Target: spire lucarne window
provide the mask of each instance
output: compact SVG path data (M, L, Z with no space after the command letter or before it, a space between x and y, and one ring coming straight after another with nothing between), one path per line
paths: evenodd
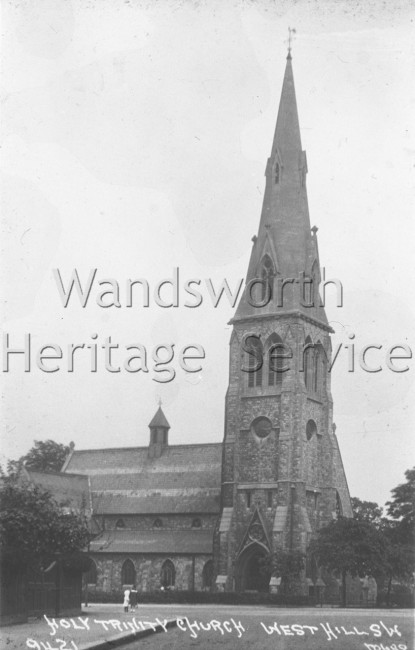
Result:
M271 259L268 255L265 255L262 261L261 276L262 283L261 286L261 301L268 300L268 301L272 298L273 290L273 284L275 275L275 271L273 263Z
M280 166L278 162L277 162L275 166L275 174L274 176L275 180L275 184L279 184L280 178Z

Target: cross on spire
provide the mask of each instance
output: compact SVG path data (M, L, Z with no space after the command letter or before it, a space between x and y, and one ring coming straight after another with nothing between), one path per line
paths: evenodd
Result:
M293 35L296 34L296 29L294 28L288 27L289 34L288 41L288 53L287 58L290 59L291 59L291 51L293 39Z

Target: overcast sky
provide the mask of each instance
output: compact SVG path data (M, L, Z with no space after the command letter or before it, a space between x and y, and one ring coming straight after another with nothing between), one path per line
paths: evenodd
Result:
M326 299L328 317L336 331L333 344L345 344L353 331L357 353L367 343L382 344L382 350L368 353L368 361L384 366L380 373L347 372L347 354L342 348L333 371L334 418L351 495L383 503L414 461L414 360L406 361L411 370L398 375L385 368L386 348L403 342L414 348L414 142L413 138L414 92L414 13L407 2L214 2L160 2L46 0L41 3L5 3L3 51L3 151L6 254L2 269L6 319L5 328L14 347L22 347L25 332L32 335L33 370L24 374L22 358L15 356L4 379L2 459L19 457L31 447L34 439L51 439L81 448L147 445L148 427L160 397L170 425L171 444L222 441L232 309L224 300L214 309L202 282L203 303L198 309L185 308L184 281L211 278L214 285L226 278L232 288L245 276L253 237L257 231L264 188L265 165L271 146L285 65L288 25L298 30L293 46L293 65L303 145L308 157L308 193L311 223L318 226L320 260L328 278L339 278L344 286L344 308L338 309L329 290ZM108 335L122 346L140 342L150 352L149 374L108 373L99 356L97 373L90 373L86 350L75 357L75 373L68 373L66 351L59 372L48 375L35 368L36 349L45 344L91 343L94 332L101 344ZM98 307L94 287L85 310L73 298L64 310L51 270L58 267L65 282L75 267L84 283L91 268L97 268L97 279L116 278L121 285L121 309ZM175 358L176 379L166 385L153 381L151 350L159 343L175 343L176 356L184 344L197 343L207 351L200 374L184 374ZM171 277L174 266L180 268L179 308L162 309L150 298L150 308L126 307L125 281L129 278L146 278L152 290L159 280Z

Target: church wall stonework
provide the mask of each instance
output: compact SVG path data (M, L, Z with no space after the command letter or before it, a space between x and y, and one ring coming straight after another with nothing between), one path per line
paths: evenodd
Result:
M139 593L156 591L161 588L161 570L163 564L167 558L173 563L175 570L175 590L191 590L200 591L204 590L203 579L203 570L207 562L212 559L212 555L201 555L197 556L187 555L157 555L113 554L91 554L97 566L97 584L90 586L90 590L121 593L124 588L121 576L123 563L128 559L133 562L136 573L136 586Z

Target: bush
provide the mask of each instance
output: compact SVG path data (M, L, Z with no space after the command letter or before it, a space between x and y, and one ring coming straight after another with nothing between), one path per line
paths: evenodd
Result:
M398 584L393 586L390 595L390 603L389 607L396 608L415 608L415 600L413 591L407 586ZM377 601L377 606L386 607L387 597L387 589L385 588L378 592Z
M292 606L308 606L311 604L308 596L288 595L283 595L263 593L208 592L204 591L164 591L159 590L151 592L138 592L138 603L161 603L206 604L210 603L221 604L238 605L267 604L275 606L287 607ZM123 600L123 591L118 591L106 592L89 588L88 599L90 603L118 603L121 607Z

